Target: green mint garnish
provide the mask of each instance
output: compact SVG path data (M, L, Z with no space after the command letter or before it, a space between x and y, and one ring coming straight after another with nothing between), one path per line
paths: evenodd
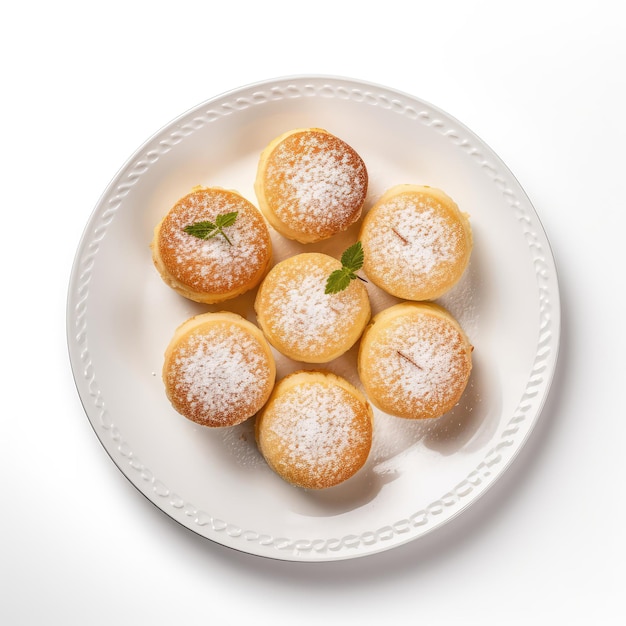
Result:
M191 235L204 240L213 238L219 234L223 236L230 246L232 243L226 234L223 229L234 224L237 218L238 212L231 212L217 215L214 222L206 220L195 222L184 227L184 231Z
M364 255L361 242L359 241L352 245L342 254L341 258L342 268L334 271L328 277L325 289L325 294L332 294L337 293L347 288L352 280L357 279L367 283L367 281L356 274L357 271L362 268L364 260Z

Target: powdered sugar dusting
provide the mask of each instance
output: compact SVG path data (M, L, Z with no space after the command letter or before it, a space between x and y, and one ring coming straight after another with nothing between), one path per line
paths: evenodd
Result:
M368 230L365 244L367 246L366 261L371 251L375 251L376 261L380 260L384 263L385 279L392 283L400 281L418 286L421 282L437 280L438 275L450 270L446 269L457 262L459 251L462 247L464 235L462 225L452 226L428 199L413 196L410 200L404 195L393 199L377 207L376 218Z
M256 339L239 327L225 322L202 326L201 331L191 333L175 350L165 375L175 400L186 406L195 420L213 425L225 425L231 422L233 415L243 415L243 419L249 417L259 409L268 390L267 382L270 372L267 356Z
M371 430L364 426L364 413L358 409L355 399L342 387L325 385L316 382L297 385L280 395L272 405L267 435L281 450L280 458L275 460L278 471L285 470L307 476L323 484L353 473L364 460L363 446L368 453L371 442Z
M367 173L364 163L352 148L337 138L322 132L304 132L291 135L278 145L269 159L265 178L266 194L277 217L295 230L318 235L324 235L344 229L358 219L367 190Z
M267 229L259 212L244 200L225 190L211 189L186 195L165 219L161 227L160 249L163 260L168 270L173 277L197 291L212 293L227 292L248 281L257 274L267 261L271 245ZM217 215L238 211L236 222L225 230L232 246L220 235L210 239L203 240L185 232L184 228L192 223L205 220L214 221Z
M305 274L292 274L287 272L282 275L269 295L269 309L266 322L271 333L286 341L297 351L304 353L314 352L323 349L333 342L341 342L350 329L361 310L362 304L357 285L336 294L328 294L324 292L328 276L335 266L330 267L310 264Z
M464 378L468 356L462 334L450 323L432 315L420 316L410 315L395 319L385 328L371 345L369 357L376 365L369 374L373 385L379 390L382 399L391 406L412 407L417 417L430 407L437 413L451 408L450 403L455 403L459 385L454 382Z

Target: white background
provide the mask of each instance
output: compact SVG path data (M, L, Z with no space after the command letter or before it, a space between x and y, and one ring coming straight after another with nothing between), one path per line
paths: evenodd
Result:
M2 138L1 233L3 350L1 451L2 511L0 518L0 624L243 624L249 622L375 624L619 624L624 618L624 475L626 471L626 367L624 262L626 142L626 42L615 2L396 2L276 2L243 3L110 1L99 5L61 1L53 3L34 2L0 10L0 38ZM418 541L375 556L333 563L286 563L246 555L203 540L172 521L143 498L110 461L85 416L72 378L65 339L65 310L68 282L76 247L90 213L115 172L146 139L180 113L220 93L267 78L308 73L347 76L397 88L432 103L462 121L497 152L525 188L549 236L559 271L563 314L560 359L551 392L538 425L514 464L487 494L454 521Z

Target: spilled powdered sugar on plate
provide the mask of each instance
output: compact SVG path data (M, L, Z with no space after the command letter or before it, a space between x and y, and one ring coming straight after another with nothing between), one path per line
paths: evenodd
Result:
M370 457L359 473L364 475L363 482L367 484L368 477L383 476L391 477L400 472L405 458L409 458L415 447L431 447L446 455L466 446L485 429L485 434L491 432L494 422L490 420L481 421L479 408L481 402L480 391L482 383L481 364L475 360L475 365L465 392L456 407L443 416L435 420L409 420L384 414L374 407L374 433ZM436 301L450 311L472 341L479 324L479 308L476 301L479 276L471 261L458 284ZM351 350L333 361L323 364L309 364L293 361L274 350L279 378L298 369L326 369L344 378L360 390L364 391L357 373L358 342ZM245 466L263 467L265 463L256 446L254 435L254 417L247 422L221 433L226 446L235 463ZM373 315L402 301L370 282L366 285ZM301 245L290 242L284 242L288 249L284 256L291 256L295 250L301 251ZM316 299L309 291L308 299ZM308 300L304 292L302 302Z

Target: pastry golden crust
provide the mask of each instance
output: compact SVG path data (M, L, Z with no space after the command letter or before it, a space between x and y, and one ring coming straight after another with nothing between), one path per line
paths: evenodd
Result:
M269 231L261 213L249 202L236 192L218 188L196 187L192 192L179 200L155 228L153 240L151 245L154 264L165 282L180 294L194 301L208 304L220 302L236 297L256 286L265 274L271 260L272 249ZM215 221L216 216L237 211L235 223L224 229L228 240L221 235L208 239L201 239L184 231L185 226L202 221Z
M260 330L253 324L237 314L226 312L199 314L179 326L166 349L162 375L167 396L175 409L188 419L204 426L217 427L236 425L256 414L269 397L275 381L276 371L271 349Z
M351 146L323 129L310 128L292 130L274 139L261 154L255 184L255 190L261 210L271 225L285 237L304 243L311 243L325 239L345 230L360 218L368 187L368 175L364 162Z
M344 290L335 294L325 294L326 281L331 272L341 268L341 263L332 257L319 253L303 253L289 258L275 265L260 285L255 302L258 323L272 345L283 354L295 360L311 363L324 363L336 358L352 347L360 336L370 318L371 312L367 291L361 282L355 280Z
M289 375L277 383L268 403L257 417L255 428L257 442L259 449L271 468L286 481L296 486L311 489L323 489L338 485L354 475L366 462L372 445L373 413L365 397L345 379L325 371L300 371Z
M459 400L467 384L472 368L472 346L458 322L443 308L432 303L405 302L388 308L375 316L363 335L358 356L359 375L366 393L372 403L386 413L409 419L436 418L451 410Z
M364 253L364 271L374 283L392 295L403 299L417 301L436 299L456 284L468 265L473 243L471 229L467 215L461 212L455 202L441 190L418 185L398 185L388 190L366 215L361 228L360 238Z

